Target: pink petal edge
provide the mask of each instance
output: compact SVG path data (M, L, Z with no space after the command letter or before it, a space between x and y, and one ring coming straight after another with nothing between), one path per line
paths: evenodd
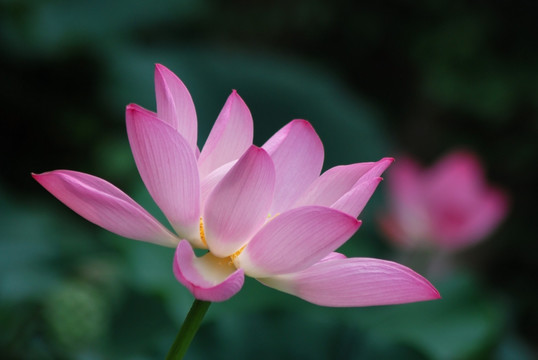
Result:
M203 214L204 228L208 247L216 256L223 257L229 256L241 248L259 228L263 225L266 220L274 189L275 175L273 164L268 154L262 149L252 145L248 150L227 173L214 189L207 199Z
M333 167L322 174L319 178L315 180L294 205L293 207L309 205L318 205L339 208L333 205L360 183L379 177L394 160L391 158L384 158L376 162L367 162ZM361 206L354 206L352 207L360 210L347 211L343 210L342 211L358 216L365 204Z
M441 295L430 282L412 270L402 265L389 261L367 258L349 258L332 260L320 262L300 272L268 278L258 279L264 284L279 290L299 297L312 303L323 306L340 307L353 307L398 304L439 299Z
M237 160L252 145L253 139L253 123L252 116L246 104L234 89L232 93L228 98L215 123L201 152L198 161L199 169L202 179L216 169L225 164L231 161Z
M225 164L211 172L211 173L202 179L201 184L201 196L202 214L206 204L207 199L217 185L237 162L237 160Z
M309 122L305 120L293 120L276 133L262 146L270 155L275 165L276 177L274 200L270 211L272 215L283 212L291 207L301 195L319 176L323 165L324 155L323 145L319 137Z
M40 174L32 174L33 178L59 200L78 214L89 221L114 233L127 238L154 243L174 248L180 240L169 231L144 209L121 190L108 182L92 175L68 170L57 170Z
M303 193L298 201L293 205L296 207L310 205L330 206L340 198L344 194L350 190L353 186L367 171L371 169L374 163L367 162L336 166L326 171L311 184L307 190Z
M166 122L179 132L195 152L197 148L197 116L192 98L188 90L181 80L171 71L161 64L155 64L155 88L158 117Z
M126 114L127 130L132 152L140 174L150 194L166 216L180 237L187 239L197 246L202 247L199 236L200 198L200 187L199 176L194 152L184 138L168 124L142 110L139 106L132 104L127 107Z
M370 199L378 185L382 180L381 176L376 178L367 179L357 184L330 207L346 213L354 217L358 217Z
M246 274L253 277L261 277L298 271L307 268L323 258L339 247L353 235L359 227L361 222L345 213L325 207L315 206L308 206L290 210L271 219L251 240L246 247L234 261L237 267L243 268Z
M173 271L177 280L186 287L194 296L197 299L205 301L218 302L227 300L240 291L244 282L244 274L242 269L237 269L233 271L227 267L219 267L218 263L205 261L201 258L196 257L190 245L187 241L183 240L178 245L176 251L173 264ZM212 256L209 252L207 255Z

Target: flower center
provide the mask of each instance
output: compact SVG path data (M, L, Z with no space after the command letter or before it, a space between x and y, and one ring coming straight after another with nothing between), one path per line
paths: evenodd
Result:
M222 264L227 263L227 265L234 265L234 260L239 256L246 246L247 245L245 245L231 255L225 258L218 258L223 260L218 262ZM202 242L206 247L207 248L209 248L207 244L202 217L200 217L200 223L199 227L200 231L200 238Z
M207 244L205 236L203 221L203 219L201 216L200 219L199 226L200 238L202 242L206 247L207 249Z

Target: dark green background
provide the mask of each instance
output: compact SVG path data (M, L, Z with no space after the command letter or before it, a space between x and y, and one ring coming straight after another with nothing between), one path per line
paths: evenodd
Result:
M362 4L346 0L254 1L0 0L0 77L2 174L0 180L0 358L6 359L163 359L193 299L173 277L171 266L172 250L116 237L76 216L32 180L29 173L68 168L91 173L113 182L162 219L141 182L130 153L124 125L124 106L132 101L154 110L153 65L161 62L177 74L191 91L198 113L201 146L230 91L236 88L251 109L255 124L255 143L259 145L292 118L307 118L318 131L326 150L325 167L408 153L428 164L456 146L474 150L483 160L489 179L511 193L511 209L508 218L488 240L455 256L452 275L431 279L444 296L442 301L396 306L348 309L321 308L267 288L249 278L239 294L227 302L213 305L187 356L194 359L530 359L536 356L537 293L534 289L537 274L536 207L538 111L538 4L531 0L501 1L381 1ZM384 241L374 222L381 209L385 187L383 183L361 217L365 225L342 249L348 255L397 259L411 267Z

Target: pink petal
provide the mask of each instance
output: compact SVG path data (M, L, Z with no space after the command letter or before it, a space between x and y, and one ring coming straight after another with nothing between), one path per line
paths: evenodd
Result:
M209 248L216 256L225 257L232 254L245 244L258 228L262 226L266 219L272 198L275 180L275 174L273 164L270 157L263 149L251 146L247 152L243 155L218 184L210 195L206 202L203 219L207 244Z
M463 152L453 152L439 161L436 165L422 174L422 181L421 188L423 192L423 196L426 206L433 208L442 204L450 205L457 204L466 207L474 207L478 198L482 196L487 186L485 181L480 162L473 155Z
M342 212L329 208L317 206L308 206L290 210L271 219L252 239L235 260L236 266L244 269L246 274L253 277L261 277L298 271L308 267L322 259L340 246L351 237L360 225L360 221Z
M350 165L331 168L314 181L308 189L295 204L294 207L308 205L319 205L332 207L357 217L364 207L375 189L380 179L379 177L394 160L391 158L385 158L373 163L358 163Z
M383 178L378 177L359 182L354 187L330 207L346 213L357 218L364 208L382 179Z
M365 162L349 165L337 166L330 169L325 172L311 184L294 205L294 206L317 205L330 207L335 202L344 194L351 189L356 182L375 164L371 162Z
M217 185L229 171L237 162L237 160L227 163L213 171L208 175L201 181L201 199L202 209L206 208L205 207L206 200Z
M374 163L371 169L364 174L361 178L361 180L369 179L378 177L395 161L394 158L390 157L385 157Z
M312 126L306 120L293 120L276 133L262 146L267 151L275 164L276 176L275 193L273 203L270 211L273 215L284 211L291 207L314 180L319 176L323 164L324 152L322 143Z
M196 257L188 241L182 240L177 247L176 253L173 265L174 274L179 282L185 286L194 295L196 299L215 302L225 301L237 293L242 288L244 281L243 269L237 269L226 259L217 258L209 252L201 257Z
M441 195L446 195L447 190L454 189L454 195L459 195L462 199L466 198L468 194L472 194L483 187L484 175L480 161L474 155L469 152L463 151L454 151L447 155L437 162L434 166L423 173L423 181L425 185L424 192L427 197L435 198Z
M166 122L179 132L195 152L197 148L196 144L197 140L197 119L194 104L190 94L186 87L176 75L163 65L156 64L155 69L155 87L158 117Z
M398 304L437 299L441 298L438 291L424 278L405 266L393 262L375 259L363 258L351 258L320 262L300 272L272 277L259 280L266 285L301 298L317 305L337 307L350 307Z
M506 216L508 212L509 204L508 196L503 191L494 188L488 189L481 199L479 209L473 214L474 216L470 222L469 228L467 232L467 237L473 241L479 240L489 235L500 223Z
M395 162L395 164L388 173L388 187L391 193L391 198L394 202L394 206L398 208L406 208L410 204L415 204L420 201L421 196L420 194L423 186L421 176L422 170L419 165L409 158L401 158Z
M476 194L470 199L463 203L458 204L459 208L455 207L451 207L447 203L442 209L434 209L432 217L433 236L438 240L440 246L448 249L455 250L473 244L489 235L499 224L506 215L508 208L508 200L506 195L498 189L488 189Z
M183 137L169 125L157 118L152 116L135 105L129 105L126 112L128 136L132 151L140 174L150 194L166 216L180 237L188 239L198 246L202 246L199 237L200 198L200 188L198 171L194 153L192 149Z
M384 228L388 230L387 235L397 242L402 244L409 243L414 243L428 237L430 232L430 216L424 196L424 192L426 184L423 181L422 170L419 165L409 158L401 158L395 162L395 164L388 173L387 183L389 191L391 206L391 212L390 219Z
M331 253L320 260L320 262L332 260L339 259L343 259L347 258L344 254L336 252L331 252Z
M160 245L172 247L176 246L179 240L138 204L115 186L104 180L88 174L66 170L59 170L40 174L32 174L33 178L63 203L81 216L93 223L121 236L137 240L155 243Z
M201 177L203 178L219 167L231 161L236 160L252 145L253 137L253 122L251 114L247 106L235 90L228 98L215 123L202 150L198 161Z

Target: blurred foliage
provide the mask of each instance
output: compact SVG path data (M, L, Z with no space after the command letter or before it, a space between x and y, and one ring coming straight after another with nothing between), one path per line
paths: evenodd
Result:
M338 164L373 160L405 151L429 162L456 145L478 151L494 181L508 188L513 198L512 215L500 231L488 241L456 257L461 270L445 278L432 279L443 295L442 301L396 306L353 309L320 308L248 280L240 293L227 302L213 305L187 357L191 358L256 359L530 359L536 356L537 294L532 288L537 271L534 217L536 184L538 92L537 3L533 1L396 1L364 2L308 0L288 1L157 0L150 2L87 0L0 0L0 98L3 103L0 150L4 154L0 193L0 351L3 359L163 359L193 298L174 278L171 269L172 250L119 238L80 219L35 184L28 173L63 168L78 170L101 176L125 190L151 212L164 221L137 174L125 134L123 107L131 101L153 109L153 64L159 62L171 68L188 86L198 111L201 145L231 89L237 89L251 110L255 123L255 143L261 145L269 136L294 117L310 120L326 146L326 168ZM395 257L375 230L374 221L380 198L377 193L361 217L365 224L343 251L349 256Z

